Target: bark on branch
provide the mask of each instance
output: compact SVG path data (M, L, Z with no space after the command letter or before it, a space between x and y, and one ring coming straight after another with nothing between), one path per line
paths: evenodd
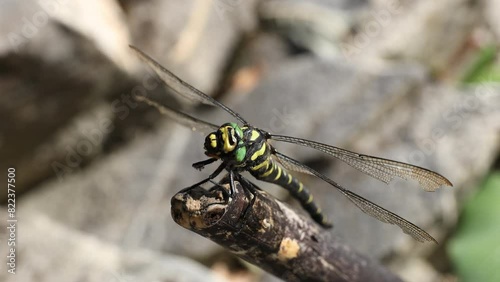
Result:
M291 208L275 199L264 191L258 190L251 194L252 188L249 183L235 181L236 194L225 198L230 187L227 183L220 186L215 186L208 190L200 187L184 192L180 192L171 199L171 210L173 219L180 225L209 239L228 249L236 255L287 281L401 281L399 278L380 265L358 254L320 227L307 217L298 214Z

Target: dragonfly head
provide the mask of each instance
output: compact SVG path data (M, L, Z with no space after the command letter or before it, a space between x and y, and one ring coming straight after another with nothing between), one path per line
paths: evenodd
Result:
M244 161L246 154L246 149L245 145L243 141L243 132L241 128L235 123L228 123L221 125L218 130L209 134L205 139L204 147L206 155L210 157L219 158L231 156L238 162Z

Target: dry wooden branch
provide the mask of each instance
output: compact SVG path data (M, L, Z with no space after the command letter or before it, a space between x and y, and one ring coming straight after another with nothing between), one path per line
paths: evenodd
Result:
M176 194L171 201L172 217L178 224L211 240L228 249L238 256L287 281L401 281L399 278L380 265L361 256L332 236L307 217L298 214L291 208L275 199L264 191L258 190L249 183L240 183L236 181L235 186L236 193L228 198L229 184L219 185L207 190L200 187Z

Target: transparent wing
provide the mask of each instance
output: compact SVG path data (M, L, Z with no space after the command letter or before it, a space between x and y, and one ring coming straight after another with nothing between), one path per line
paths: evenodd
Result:
M314 175L309 170L304 168L304 165L301 164L300 166L296 165L288 160L281 157L281 156L285 156L281 154L274 154L276 155L272 155L282 166L284 168L289 171L293 171L311 175Z
M246 125L248 124L242 117L231 109L209 96L187 83L182 80L178 77L165 68L156 61L146 54L137 48L131 45L128 46L137 54L139 58L150 66L156 73L164 83L178 94L183 97L192 101L200 102L204 104L214 105L222 109L230 114L234 117L240 122Z
M289 157L278 152L273 152L279 159L281 163L286 163L295 167L300 168L305 171L320 178L336 188L362 211L367 214L383 222L395 225L401 228L403 232L411 236L416 240L420 242L431 241L438 243L433 237L419 227L399 216L358 195L344 188L326 176L299 162Z
M179 123L190 128L191 130L200 132L206 135L211 132L216 131L219 127L215 125L196 118L189 115L172 109L166 106L164 106L143 96L133 96L136 100L144 102L151 106L155 107L163 114L173 119Z
M269 134L269 138L273 140L291 143L316 149L332 156L369 175L386 183L392 181L396 176L406 180L417 180L422 188L427 191L436 191L441 185L449 186L453 186L450 181L440 174L424 168L400 162L371 156L360 154L329 145L295 137Z

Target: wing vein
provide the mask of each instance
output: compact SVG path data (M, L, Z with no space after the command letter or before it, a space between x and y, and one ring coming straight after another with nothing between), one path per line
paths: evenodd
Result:
M360 154L336 147L321 143L294 137L278 135L270 135L269 139L273 140L291 143L313 148L332 156L361 171L385 183L392 181L396 176L406 180L412 179L418 181L420 186L427 191L434 191L443 186L452 186L451 182L443 176L430 170L420 167L396 161Z
M144 102L151 106L156 107L160 113L165 115L173 119L177 122L185 126L190 128L191 130L201 132L199 133L207 134L218 129L218 126L208 122L201 120L189 115L179 111L170 108L170 107L162 105L144 96L134 96L136 100Z
M366 199L348 190L326 176L299 162L289 157L278 152L274 152L275 156L278 157L281 163L285 163L290 166L299 167L311 174L316 176L333 186L358 207L363 212L383 222L395 225L402 229L403 232L411 236L416 240L420 242L431 241L438 243L432 236L425 231L414 224Z
M240 122L246 125L248 124L240 115L228 107L187 83L185 82L168 70L155 60L136 47L131 45L129 46L137 55L141 60L148 64L150 68L154 71L165 84L179 95L189 100L217 106L225 111L230 114Z

